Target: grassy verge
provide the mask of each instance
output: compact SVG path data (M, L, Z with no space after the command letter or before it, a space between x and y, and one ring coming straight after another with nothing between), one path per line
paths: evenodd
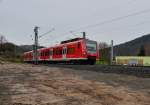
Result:
M107 65L110 64L106 61L102 60L98 60L97 59L96 64L101 65Z

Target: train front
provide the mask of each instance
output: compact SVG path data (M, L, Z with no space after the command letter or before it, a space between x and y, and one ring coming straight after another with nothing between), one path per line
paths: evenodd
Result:
M97 59L99 59L99 54L97 42L95 41L90 40L86 39L86 45L87 53L88 63L91 64L95 64Z

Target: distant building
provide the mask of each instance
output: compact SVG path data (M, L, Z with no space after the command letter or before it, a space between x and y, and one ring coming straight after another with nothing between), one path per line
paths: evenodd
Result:
M135 56L116 56L116 64L119 65L129 65L142 66L150 66L150 56L141 57Z

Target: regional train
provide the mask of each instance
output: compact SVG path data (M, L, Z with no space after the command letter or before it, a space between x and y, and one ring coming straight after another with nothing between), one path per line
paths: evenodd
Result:
M55 63L60 63L77 64L87 64L94 65L99 58L99 54L98 45L96 41L91 40L83 38L74 38L69 40L63 41L58 45L51 47L38 49L38 62L41 63L50 63L48 64ZM26 62L33 63L35 60L34 51L28 51L30 52L26 52L23 54L23 58L24 62Z

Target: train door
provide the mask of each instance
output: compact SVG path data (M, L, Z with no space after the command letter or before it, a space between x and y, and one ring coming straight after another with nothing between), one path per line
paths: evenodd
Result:
M67 47L63 47L62 54L63 59L65 60L66 58L67 51Z
M53 49L50 49L50 60L54 59L53 58Z

